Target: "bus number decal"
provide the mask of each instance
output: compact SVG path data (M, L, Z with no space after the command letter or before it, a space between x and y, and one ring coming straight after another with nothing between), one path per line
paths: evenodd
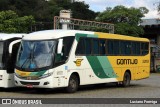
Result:
M138 60L136 59L117 59L117 65L129 65L138 64Z
M149 63L149 60L143 60L142 63Z

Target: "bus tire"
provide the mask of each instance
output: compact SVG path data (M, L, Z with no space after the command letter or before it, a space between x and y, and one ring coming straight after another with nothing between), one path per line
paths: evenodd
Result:
M128 87L130 84L131 76L129 72L125 72L122 83L123 88L124 87Z
M73 74L73 76L72 74L69 80L68 87L67 86L66 90L68 93L73 93L77 91L78 89L79 84L77 83L79 83L78 80L77 76Z

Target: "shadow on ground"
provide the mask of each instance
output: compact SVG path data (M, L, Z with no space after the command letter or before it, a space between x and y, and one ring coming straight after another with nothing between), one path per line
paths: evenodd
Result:
M68 94L65 90L64 88L51 89L41 88L32 88L20 87L16 87L14 88L0 88L0 92L16 93L32 94L38 94L42 95L45 94L43 95L50 94ZM118 86L114 83L109 83L107 84L98 84L92 85L80 86L78 90L78 92L92 91L97 90L105 90L103 89L107 90L111 89L126 88L133 88L131 89L136 88L143 87L147 87L146 85L138 84L132 84L128 87L124 87Z

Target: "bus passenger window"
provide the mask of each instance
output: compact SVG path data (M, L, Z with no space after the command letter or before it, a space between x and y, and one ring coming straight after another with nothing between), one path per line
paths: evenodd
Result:
M68 37L61 38L63 39L63 41L62 53L64 53L62 55L58 54L56 55L55 62L56 63L62 62L63 63L67 60L72 46L74 39L74 37L72 36L70 36Z
M98 39L93 39L93 49L92 54L95 55L99 55L99 43Z
M15 63L17 56L18 51L20 43L19 41L18 43L14 44L12 50L11 56L9 56L7 64L8 65L7 70L8 73L13 73L14 71Z
M121 54L124 55L131 55L131 42L129 41L122 41L120 42L121 50Z
M132 55L140 55L140 43L138 42L132 42Z
M78 42L75 54L78 55L84 55L84 38L80 38L79 42Z
M114 40L114 41L113 54L115 55L119 55L120 51L119 42L118 40Z
M113 41L112 40L108 40L107 43L107 48L108 52L107 53L112 55L113 53L113 46L114 48Z
M103 55L101 56L106 55L106 50L105 49L106 45L105 44L105 40L101 39L100 40L100 55Z
M110 55L119 55L120 50L119 47L119 41L117 40L109 40L107 41L107 45L108 49L107 47L108 53Z
M90 38L86 38L85 41L85 54L87 55L91 55L91 39Z
M141 43L141 54L144 55L148 54L149 50L149 44L147 43Z
M1 42L0 43L0 68L1 70L4 66L3 57L4 56L3 53L4 45L3 44L5 43Z

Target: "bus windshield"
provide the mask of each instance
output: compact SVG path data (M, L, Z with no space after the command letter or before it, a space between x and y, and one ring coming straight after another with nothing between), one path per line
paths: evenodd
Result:
M56 40L51 40L35 41L31 41L23 40L20 47L17 58L16 65L18 67L22 69L27 69L31 70L40 69L42 68L51 66L53 62L54 56L55 51L57 42Z
M4 42L0 41L0 68L3 68L3 63L2 59L3 55L3 43Z

